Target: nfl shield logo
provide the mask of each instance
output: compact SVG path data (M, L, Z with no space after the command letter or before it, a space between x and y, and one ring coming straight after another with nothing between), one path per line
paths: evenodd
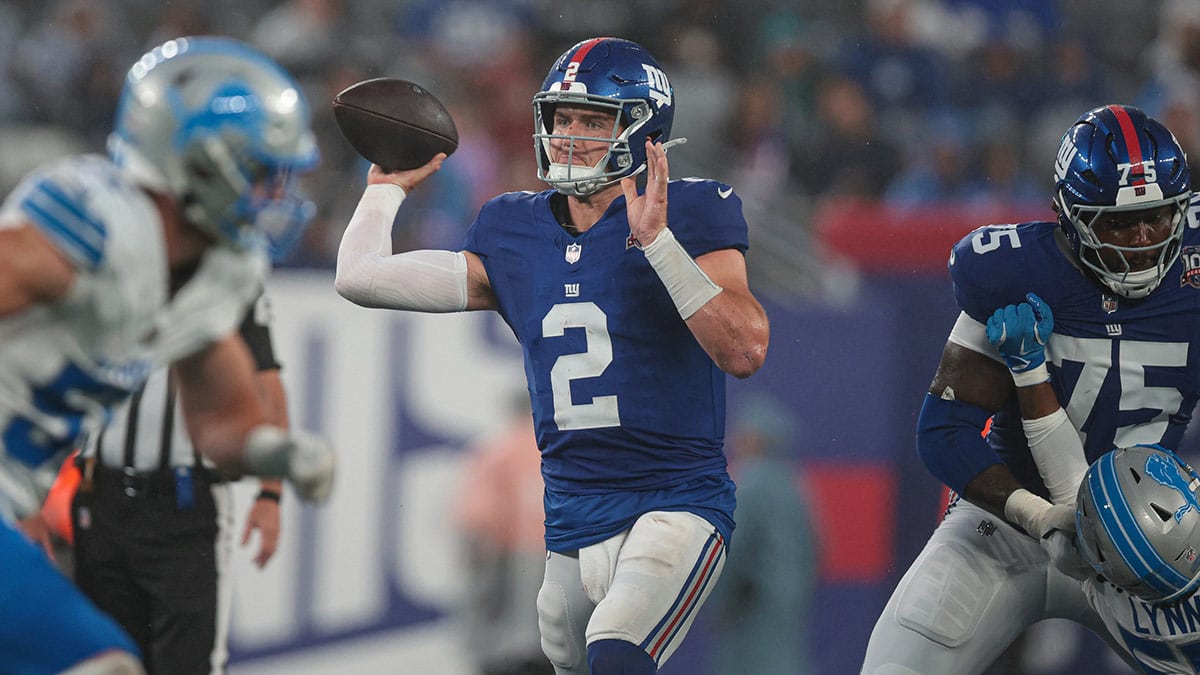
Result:
M574 264L580 259L581 251L581 245L578 243L572 243L567 246L565 253L565 260L570 264Z
M1112 313L1118 310L1118 300L1115 296L1105 293L1102 297L1102 309L1107 313Z

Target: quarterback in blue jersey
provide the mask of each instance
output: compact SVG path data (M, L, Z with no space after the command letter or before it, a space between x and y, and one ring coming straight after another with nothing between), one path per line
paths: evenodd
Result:
M538 604L543 649L559 674L652 673L675 651L719 574L733 527L734 493L723 452L726 373L743 379L757 371L766 356L769 328L764 311L748 288L745 260L747 225L732 187L708 180L668 180L667 153L675 96L665 73L641 46L618 38L595 38L578 43L559 57L533 101L538 174L553 190L503 194L483 206L460 251L392 252L391 224L405 195L440 167L444 155L417 169L387 174L372 166L364 195L346 230L339 251L336 284L341 295L363 306L435 312L491 309L499 312L521 343L545 481L547 565ZM636 182L645 173L644 191Z
M261 244L269 221L280 236L303 224L304 209L292 186L295 174L313 166L317 158L308 109L294 80L265 56L232 40L180 37L147 53L128 71L108 156L77 156L55 161L27 175L0 208L0 571L0 672L108 675L142 672L134 642L78 592L16 528L36 513L60 462L82 433L98 430L108 421L113 406L136 390L154 369L172 365L193 444L228 472L288 477L303 498L323 500L332 486L333 452L323 441L270 425L255 388L252 358L235 329L258 292L267 265Z
M1086 575L1075 544L1075 492L1089 464L1113 448L1152 443L1176 449L1200 394L1200 233L1189 213L1190 175L1185 154L1169 130L1136 108L1110 104L1085 113L1064 134L1054 166L1057 221L983 227L967 235L952 249L949 267L961 313L951 332L918 421L917 450L931 472L961 496L904 577L877 622L868 645L863 673L966 673L983 671L1029 625L1051 616L1076 620L1112 640L1077 579ZM1037 388L1050 392L1049 404L1022 421L1017 397ZM985 439L980 433L990 417L993 423Z

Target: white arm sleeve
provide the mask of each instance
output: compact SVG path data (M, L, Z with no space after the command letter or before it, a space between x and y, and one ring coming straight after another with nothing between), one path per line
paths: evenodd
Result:
M964 312L961 311L948 337L948 341L973 351L978 352L994 360L1003 363L996 349L991 345L986 336L986 326L972 318Z
M1055 504L1074 504L1078 487L1087 471L1088 465L1080 437L1065 412L1061 408L1053 414L1033 420L1021 420L1030 449L1041 476ZM986 337L986 327L961 311L949 337L949 342L983 354L999 361L999 356Z
M335 285L337 292L346 299L365 307L436 312L456 312L467 308L467 263L464 253L440 250L423 250L392 254L391 230L395 216L405 197L404 190L397 185L368 185L345 230L338 251Z
M1053 502L1057 504L1074 504L1079 486L1089 468L1080 437L1063 409L1059 408L1052 414L1032 420L1022 420L1023 426L1032 455Z

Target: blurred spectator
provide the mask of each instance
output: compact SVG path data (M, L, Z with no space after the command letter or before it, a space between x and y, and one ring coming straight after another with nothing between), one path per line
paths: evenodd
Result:
M940 54L922 45L916 40L913 21L919 4L917 0L867 0L865 10L866 31L845 35L837 62L838 66L862 85L886 124L897 128L904 134L925 111L935 110L945 102L948 65Z
M466 649L471 653L483 675L552 675L555 671L541 650L536 603L545 565L543 486L540 470L540 454L535 441L534 426L526 394L523 390L513 394L511 422L468 450L466 475L459 493L456 524L464 539L469 571L467 596L463 610Z
M26 17L11 3L0 3L0 119L17 119L22 115L25 104L14 81L14 59L15 47L23 30Z
M1031 164L1024 161L1019 140L1001 130L983 141L981 148L975 155L979 160L977 178L969 183L970 187L962 197L972 207L995 213L999 210L1010 210L1024 213L1037 207L1047 208L1046 218L1051 216L1046 194L1049 181L1042 173L1032 174L1025 168Z
M1046 92L1052 104L1077 110L1093 108L1109 100L1107 83L1099 69L1102 64L1093 58L1083 37L1076 35L1065 35L1050 46L1049 58L1044 60L1050 65Z
M971 27L974 36L978 41L972 47L979 47L989 40L1003 42L1023 51L1038 49L1042 45L1054 42L1063 24L1058 0L1005 0L1001 3L994 0L937 0L944 12L955 19L956 26ZM936 36L930 36L935 39L929 43L935 44Z
M1169 0L1164 3L1159 37L1147 50L1146 56L1152 75L1134 102L1149 114L1159 119L1172 130L1188 155L1190 163L1194 166L1200 150L1197 143L1197 118L1198 112L1196 106L1200 101L1200 3L1193 0Z
M119 49L115 24L119 23L120 17L114 15L110 3L103 0L62 0L53 6L51 20L34 26L19 39L11 64L13 81L24 102L24 113L29 121L58 124L77 133L90 148L98 151L103 149L122 84L122 66L132 61L134 57L125 55L131 48ZM143 44L130 45L134 52L140 51Z
M790 144L782 118L783 114L782 93L772 80L765 78L753 78L744 81L735 101L737 114L726 133L718 136L730 139L732 162L721 163L724 169L733 169L728 181L735 186L744 203L756 208L792 190L789 182L792 158Z
M1019 49L1012 41L998 37L991 37L969 55L959 76L960 82L952 99L959 110L970 110L972 117L1012 120L1025 120L1037 115L1047 101L1046 78L1042 75L1045 68L1031 65L1027 60L1028 52ZM1033 63L1044 63L1039 59Z
M924 151L906 153L906 163L885 191L883 197L890 205L905 208L942 202L962 203L969 200L977 186L967 161L970 156L971 135L969 125L959 115L947 112L925 121L923 131L910 146Z
M813 196L855 196L872 198L881 196L900 169L899 150L880 128L880 123L864 89L857 81L839 76L831 76L819 86L816 107L816 124L812 125L814 133L808 142L794 151L793 174L798 182Z
M792 10L781 10L767 15L760 22L755 42L758 47L757 63L761 78L768 79L779 92L779 114L788 132L796 141L807 138L808 121L815 109L817 84L826 66L823 60L832 48L829 38L829 27L814 28Z
M149 48L161 44L175 37L193 35L206 35L214 33L215 28L211 18L211 7L208 7L208 0L173 0L168 3L163 3L159 12L154 20L144 44Z
M677 111L672 126L672 138L689 138L700 141L672 155L673 170L676 176L702 175L711 176L728 169L724 160L728 155L728 147L721 141L727 137L722 133L730 116L741 116L741 110L736 107L737 86L734 74L725 64L719 40L710 28L695 25L683 27L678 33L672 49L662 64L671 75L671 83L675 91Z
M735 408L727 447L731 473L737 485L736 528L724 570L708 602L707 611L715 626L711 674L750 673L757 675L801 675L814 672L807 642L809 610L817 573L816 544L810 509L800 491L794 449L800 441L793 414L773 398L750 394Z
M1173 87L1163 101L1161 107L1155 114L1161 121L1171 129L1188 156L1189 164L1192 168L1197 168L1197 163L1200 159L1200 83L1188 82Z
M1200 76L1200 4L1194 0L1166 0L1163 5L1158 36L1147 48L1145 56L1151 77L1143 94L1145 98L1165 97L1167 91L1173 84L1196 84ZM1142 104L1153 110L1155 105Z
M251 32L250 41L268 55L274 58L298 79L304 82L317 76L349 46L341 37L349 32L340 23L345 14L343 0L286 0L265 13L255 24Z

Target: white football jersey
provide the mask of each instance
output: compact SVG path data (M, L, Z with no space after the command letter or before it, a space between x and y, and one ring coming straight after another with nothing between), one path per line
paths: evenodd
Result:
M1175 605L1167 607L1153 605L1129 594L1110 584L1093 578L1084 584L1089 601L1101 616L1110 634L1124 644L1147 672L1168 673L1200 673L1200 596L1193 596Z
M61 159L27 176L0 207L0 228L32 223L74 263L77 276L65 299L51 305L40 305L0 320L0 517L24 516L38 507L62 457L71 450L80 434L106 424L111 406L129 395L155 370L235 331L248 304L254 300L268 266L263 255L213 246L187 283L172 297L169 289L170 277L159 213L153 201L104 157L91 155Z

